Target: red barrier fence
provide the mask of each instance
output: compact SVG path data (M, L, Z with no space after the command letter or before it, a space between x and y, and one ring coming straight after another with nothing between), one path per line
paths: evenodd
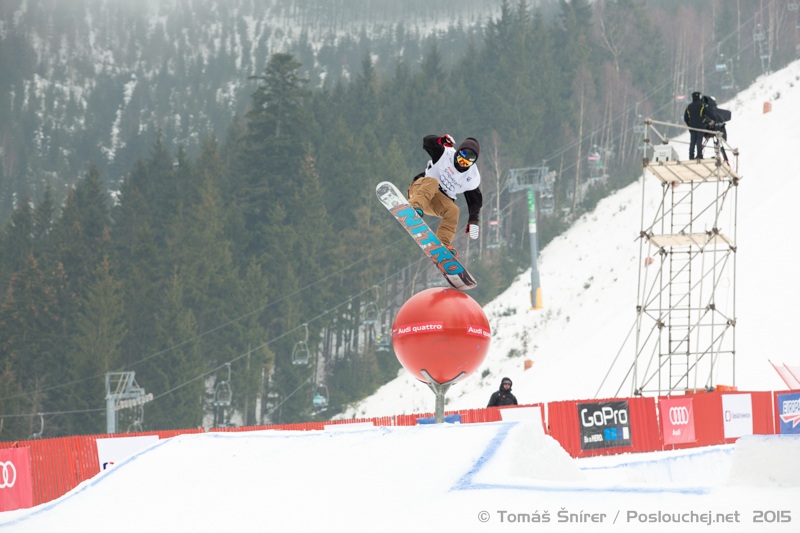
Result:
M54 500L76 487L79 483L92 477L100 472L97 454L96 440L106 438L157 435L161 438L167 438L186 433L203 433L204 429L196 429L104 435L93 435L10 442L0 442L0 449L29 447L31 451L31 470L33 485L33 504L37 505Z
M748 430L749 426L742 430L742 423L752 422L751 434L772 434L780 431L778 395L796 393L800 391L776 392L716 392L672 397L671 400L690 398L694 416L694 441L677 444L665 444L659 421L659 406L654 398L633 398L552 402L548 404L467 410L447 411L446 415L460 415L462 424L495 422L503 420L502 410L538 406L545 430L573 457L581 457L631 452L643 452L694 447L735 442L738 436L730 436L731 432ZM156 435L162 439L184 434L203 433L203 428L194 429L107 435L78 436L15 442L0 442L0 449L30 447L34 506L54 500L100 472L96 440L106 438ZM265 430L302 431L324 430L325 426L358 423L371 423L377 426L414 426L419 418L434 417L431 413L372 418L213 429L209 432L239 432ZM800 425L800 395L785 397L789 400L797 400L797 418ZM729 397L743 394L749 395L749 399ZM544 425L545 406L548 417ZM668 398L658 398L659 404Z

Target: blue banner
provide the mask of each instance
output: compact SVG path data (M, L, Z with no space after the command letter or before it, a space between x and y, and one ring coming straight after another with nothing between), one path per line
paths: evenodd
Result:
M800 434L800 393L777 394L778 411L780 420L780 434Z

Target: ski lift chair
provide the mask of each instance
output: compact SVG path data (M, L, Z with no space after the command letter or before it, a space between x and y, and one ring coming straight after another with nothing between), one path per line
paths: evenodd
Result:
M491 210L488 221L489 232L488 233L488 240L485 246L488 249L495 249L500 247L500 229L501 223L498 210L495 206Z
M787 6L787 9L790 11L798 11L799 7L800 7L800 3L796 2L789 2Z
M321 383L316 385L312 398L312 403L315 408L317 412L321 412L327 409L328 405L328 399L329 395L327 386L325 384Z
M308 364L310 357L310 351L307 344L309 334L307 324L303 324L305 331L305 340L296 343L293 349L291 359L293 365L304 365Z
M634 134L642 134L642 135L646 133L646 127L641 116L642 115L637 115L637 116L634 122L633 129Z
M373 325L378 322L379 314L379 310L376 303L370 302L366 305L364 313L363 324L368 325Z
M733 76L732 69L728 69L722 74L721 85L721 89L725 90L729 90L735 87Z
M754 31L753 36L753 40L758 42L759 41L763 41L765 37L765 36L764 32L760 23L758 23Z
M376 324L379 320L380 315L380 311L378 307L377 302L379 298L379 291L377 286L372 286L375 291L375 301L372 301L366 304L364 312L364 317L362 321L364 325L372 325Z
M232 390L230 385L231 373L230 363L225 363L228 370L228 379L221 381L216 385L213 406L218 407L227 407L231 405L232 397Z
M133 420L126 430L126 433L139 432L143 432L143 424L142 426L144 411L144 405L136 405L133 410Z
M716 71L719 72L725 72L729 69L728 68L727 62L724 55L720 54L718 57L716 64Z
M543 214L551 214L554 212L555 204L554 196L552 192L543 192L541 195L541 202L542 204L540 209Z
M30 438L32 440L41 438L43 434L44 425L44 421L43 414L41 413L37 413L40 419L40 427L39 432L33 433Z
M390 336L385 334L379 334L376 339L376 346L377 350L382 351L388 351L391 345L390 340Z
M635 115L633 129L634 134L639 134L644 135L646 132L646 127L643 120L642 115L638 113L639 102L636 102L634 114Z

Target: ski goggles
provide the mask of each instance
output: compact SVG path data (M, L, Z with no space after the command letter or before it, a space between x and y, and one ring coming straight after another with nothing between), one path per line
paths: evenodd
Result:
M468 168L477 160L477 155L472 149L466 148L457 152L455 159L457 164L463 168Z

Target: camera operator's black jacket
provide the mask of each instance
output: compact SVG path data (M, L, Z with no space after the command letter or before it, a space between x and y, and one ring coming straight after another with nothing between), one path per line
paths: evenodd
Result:
M501 382L500 389L492 394L487 407L495 407L513 405L518 405L517 399L511 392L511 387L509 387L508 391L504 391L502 387L502 380ZM510 379L504 377L504 380L511 381Z
M693 97L693 101L687 106L684 115L684 120L687 125L692 128L705 129L708 121L708 118L706 114L706 106L700 98Z

